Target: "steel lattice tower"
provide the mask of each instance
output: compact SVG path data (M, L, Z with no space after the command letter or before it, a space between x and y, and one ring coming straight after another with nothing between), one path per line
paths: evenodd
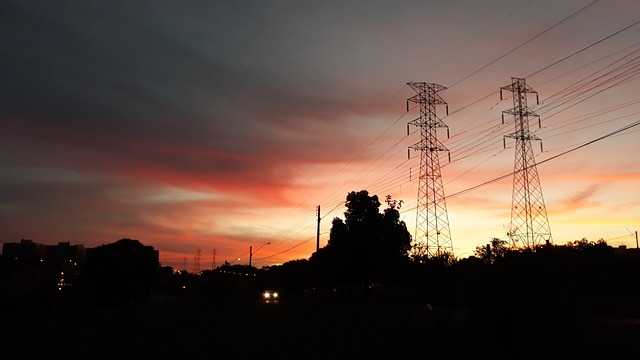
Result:
M443 255L447 253L453 255L453 250L450 233L444 190L441 175L438 152L449 150L437 139L437 128L446 128L448 137L448 127L436 116L436 105L448 105L437 93L447 88L437 84L422 82L409 82L408 85L415 90L417 94L407 99L407 111L409 111L409 101L419 104L420 110L420 116L416 119L409 122L407 126L407 132L410 124L420 128L421 136L420 142L410 146L409 149L421 151L417 206L416 227L414 241L414 249L418 249L419 253L428 257Z
M529 118L536 117L540 126L539 116L527 106L527 93L536 94L536 102L538 102L537 92L526 84L525 79L512 77L512 84L500 88L500 97L502 101L502 90L511 91L513 96L513 108L502 112L504 124L504 114L509 114L513 116L515 124L515 132L504 136L516 140L515 153L511 218L508 234L511 240L511 245L515 248L533 248L539 245L551 242L551 235L540 182L537 170L534 153L532 149L531 140L542 140L529 131Z
M195 258L194 256L193 274L197 274L196 275L200 273L200 267L201 251L202 251L201 249L197 249L197 252Z

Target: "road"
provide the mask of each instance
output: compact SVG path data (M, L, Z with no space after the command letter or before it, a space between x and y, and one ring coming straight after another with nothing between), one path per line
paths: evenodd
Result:
M574 319L570 321L542 320L536 318L495 320L493 316L477 316L461 309L444 309L387 297L383 299L359 298L322 299L306 298L284 299L279 303L266 304L254 299L227 299L223 301L181 301L128 306L123 308L99 309L69 306L31 312L4 320L0 358L26 358L56 355L82 358L135 356L164 358L168 357L203 356L248 359L368 359L386 357L397 359L413 357L430 358L490 357L494 359L532 359L551 354L622 359L635 352L635 341L640 333L639 321L612 319Z

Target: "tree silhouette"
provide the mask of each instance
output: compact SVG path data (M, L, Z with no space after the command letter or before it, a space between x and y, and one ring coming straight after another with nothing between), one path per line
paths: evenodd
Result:
M312 256L313 261L320 263L320 272L324 279L335 285L354 287L355 286L368 286L375 283L392 281L395 275L408 259L408 252L410 248L411 237L400 218L396 203L380 213L379 208L381 204L376 194L371 196L365 189L358 192L351 192L347 195L345 205L347 209L344 213L345 221L337 217L333 219L328 245Z
M80 275L80 284L88 300L95 305L114 306L125 305L131 303L145 303L148 299L159 269L158 252L152 247L141 244L138 240L126 239L121 239L114 243L99 246L88 251L85 263Z
M474 251L474 255L479 258L483 260L488 264L494 263L498 258L502 258L506 255L509 250L507 245L507 241L497 238L493 238L490 243L484 246L477 246Z

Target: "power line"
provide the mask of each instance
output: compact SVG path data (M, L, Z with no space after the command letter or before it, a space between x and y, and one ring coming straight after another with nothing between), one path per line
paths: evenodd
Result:
M488 63L459 80L453 84L448 87L450 88L456 85L474 75L507 56L524 46L558 26L596 3L601 0L595 0L558 22L524 42Z
M539 165L545 163L557 158L565 155L582 148L617 134L634 127L640 125L640 120L625 126L607 134L587 142L568 150L545 159L536 163ZM515 172L515 171L500 176L479 184L474 186L451 194L447 197L450 198L455 197L472 191L508 177L512 176Z
M458 153L452 152L454 159L453 161L458 161L486 151L489 145L480 146L481 143L487 144L481 139L488 138L492 133L495 135L502 135L500 126L490 128L491 133L481 132L467 133L468 136L462 137L459 139L452 138L452 141L446 144L460 143L463 144ZM376 186L381 187L387 185L390 187L405 184L407 176L400 176L396 173L402 173L400 172L389 171L387 175L382 176L371 184L371 187ZM524 43L486 65L468 76L469 77L489 66L493 63L508 55L514 51L532 41L538 37L549 31L563 22L574 16L588 7L596 3L598 1L594 1L542 32L531 38ZM407 137L405 137L397 142L386 151L377 159L373 161L364 169L359 172L353 179L354 183L366 170L376 169L383 164L373 167L373 163L380 160L384 156L388 154L390 150L399 145L403 141L407 139ZM537 71L531 75L536 75L563 61L565 61L586 50L588 47L580 51L577 51ZM404 113L390 126L364 149L357 154L360 155L370 147L379 139L407 113ZM612 37L616 34L628 29L638 24L636 23L626 27L626 28L608 36L589 46L589 48ZM493 94L489 94L482 98L451 113L450 115L462 110L469 106L477 103L491 96ZM613 83L613 80L606 80L613 84L609 88L619 85L625 81L629 80L628 76L627 78ZM590 92L597 90L598 89L594 86L583 89ZM451 198L451 197L471 190L464 190L460 192L452 194L447 197ZM408 166L408 162L403 162L402 164L395 167L394 169L399 169L400 166ZM553 106L543 107L546 113L547 112L554 108ZM511 173L495 179L493 181L497 181L504 177L513 175L513 172ZM563 109L562 109L550 116L554 116L570 107L569 106ZM338 173L342 171L354 161L352 160L341 169ZM474 167L467 172L477 167L487 160L482 161L478 165L476 162ZM342 204L338 203L334 209L323 216L326 216ZM565 102L559 105L554 106L560 110L560 105L565 105L570 103ZM578 96L574 96L573 98L568 98L568 101L574 101ZM473 136L481 138L474 141L470 142L473 138ZM500 150L499 152L491 155L493 157L505 150ZM569 151L562 153L564 154L579 148L581 146ZM462 79L453 85L456 85L465 79ZM549 158L549 159L538 163L540 164L553 158ZM483 186L481 183L479 186L473 187L475 188ZM574 94L579 94L574 89ZM588 93L582 93L581 97ZM326 185L331 179L324 183ZM628 69L626 74L630 74ZM332 178L332 179L338 174L336 173ZM606 84L604 81L601 85ZM403 210L407 210L406 206Z
M573 53L542 68L527 76L527 78L535 75L572 57L600 43L631 28L639 24L640 24L640 20L636 22L601 39ZM586 6L592 5L593 3L590 4Z

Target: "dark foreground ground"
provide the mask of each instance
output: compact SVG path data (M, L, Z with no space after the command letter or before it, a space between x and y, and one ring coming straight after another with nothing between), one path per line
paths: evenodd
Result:
M131 358L158 359L201 356L211 359L225 358L250 359L393 359L421 358L426 359L537 359L541 358L552 359L636 359L640 357L640 321L627 318L612 318L563 316L560 310L552 317L536 314L475 313L462 309L444 309L388 295L363 297L330 297L302 296L284 299L279 303L263 303L253 298L235 298L222 301L209 301L183 299L117 308L93 308L80 303L67 302L46 310L35 310L12 314L10 309L3 309L0 359L16 359L77 358L90 359Z

